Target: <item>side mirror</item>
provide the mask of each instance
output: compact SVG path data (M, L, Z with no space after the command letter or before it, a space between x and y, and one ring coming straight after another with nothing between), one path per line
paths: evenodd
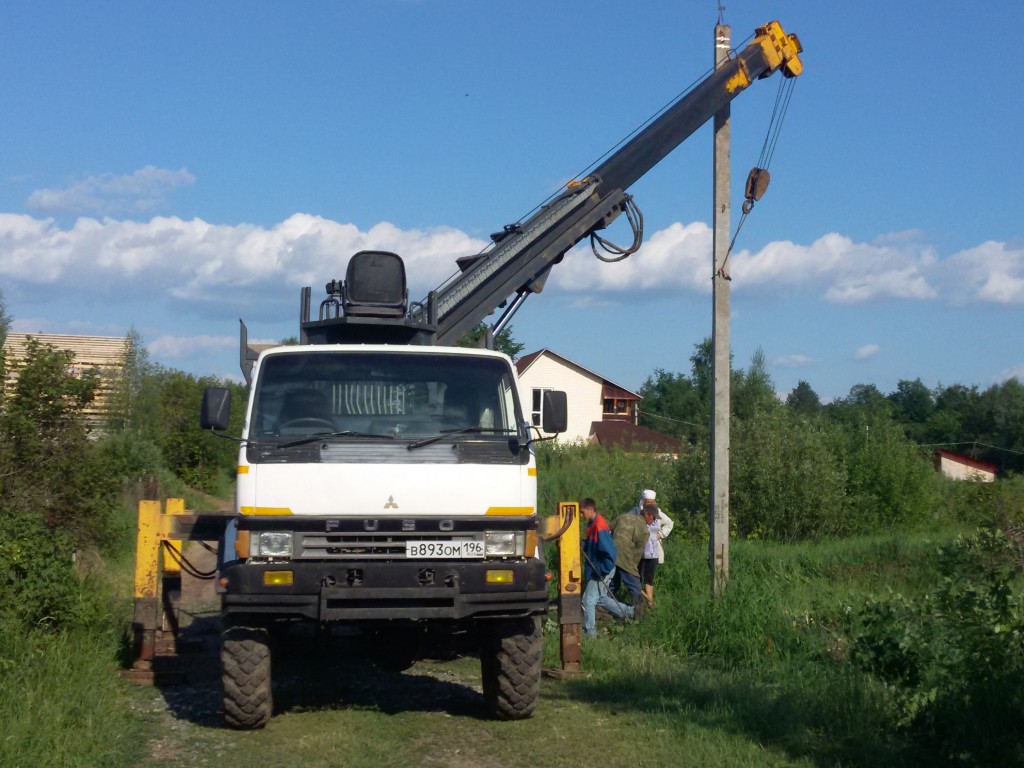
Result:
M544 392L542 408L542 431L549 434L558 434L567 431L567 397L564 391L549 390Z
M221 387L208 387L204 392L200 417L200 425L202 429L225 430L229 427L231 408L231 393L229 389Z

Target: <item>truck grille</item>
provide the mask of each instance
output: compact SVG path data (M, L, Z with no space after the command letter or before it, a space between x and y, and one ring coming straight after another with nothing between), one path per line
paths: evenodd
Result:
M406 557L406 542L411 539L422 540L426 538L439 541L451 541L453 536L426 536L422 533L406 535L394 532L375 534L370 533L350 534L297 533L299 540L296 547L294 559L325 560L380 560Z

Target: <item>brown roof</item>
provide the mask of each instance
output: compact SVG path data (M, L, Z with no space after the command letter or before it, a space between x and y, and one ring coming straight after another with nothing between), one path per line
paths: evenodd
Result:
M639 395L609 382L605 381L603 384L602 397L605 398L636 400L643 398Z
M591 428L591 435L596 442L605 447L619 446L627 451L638 450L643 448L652 449L657 452L666 453L677 455L683 452L683 444L681 440L625 421L594 421Z
M605 387L610 386L616 390L626 394L612 396L637 399L642 399L642 396L615 383L595 372L547 348L522 356L515 361L517 374L521 376L533 363L536 359L545 354L557 359L568 365L590 374L601 381Z
M546 350L542 349L523 356L516 360L515 364L518 374L522 374L533 362L537 358Z

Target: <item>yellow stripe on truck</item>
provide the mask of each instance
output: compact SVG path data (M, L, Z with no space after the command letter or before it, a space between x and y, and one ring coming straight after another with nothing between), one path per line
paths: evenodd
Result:
M489 516L529 516L534 514L534 507L489 507L485 514Z
M272 516L291 515L293 514L290 508L282 507L241 506L240 511L242 515L259 516Z

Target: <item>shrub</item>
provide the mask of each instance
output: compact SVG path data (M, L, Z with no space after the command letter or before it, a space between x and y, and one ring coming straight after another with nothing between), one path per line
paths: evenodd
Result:
M0 508L0 621L15 622L20 626L41 625L56 628L75 623L78 584L73 564L74 540L67 532L47 526L39 516L22 511Z
M1019 764L1024 754L1018 735L1024 727L1024 608L1021 579L1017 570L1021 549L997 529L988 529L939 549L936 565L942 578L935 592L914 601L894 593L882 599L868 599L858 612L851 628L852 660L893 687L902 713L900 725L913 735L923 751L934 758L972 764Z
M5 620L59 627L73 624L79 618L78 581L73 557L78 551L123 540L125 522L115 503L119 484L97 444L89 440L82 413L94 395L95 378L77 378L68 372L72 354L29 340L25 357L16 364L18 378L13 392L0 409L0 612Z
M841 534L850 528L846 492L846 477L838 457L831 444L830 435L836 428L823 420L802 418L786 408L761 412L737 426L732 454L732 511L736 519L737 532L742 536L789 541Z
M848 425L831 433L833 441L832 449L845 466L847 495L849 499L849 531L862 532L891 529L895 525L920 523L930 519L939 502L940 480L932 467L928 456L906 438L900 426L887 418L874 418Z
M674 508L668 504L673 483L673 468L671 463L649 454L625 452L618 448L608 449L593 444L563 445L549 443L537 445L538 485L538 508L541 514L555 514L559 502L590 497L596 500L599 510L609 521L632 508L645 488L653 488L659 491L659 502L665 505L666 512L673 516Z

